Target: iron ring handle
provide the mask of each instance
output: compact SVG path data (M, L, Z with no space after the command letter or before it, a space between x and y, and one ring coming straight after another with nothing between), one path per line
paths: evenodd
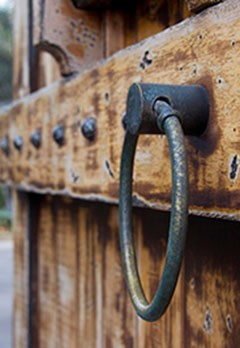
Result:
M125 279L132 302L137 313L142 319L149 321L153 321L157 320L163 315L169 304L174 292L180 269L182 260L186 237L188 210L188 177L186 151L184 141L184 136L181 124L177 116L171 115L163 120L161 125L157 122L166 135L169 144L172 170L172 203L169 234L166 257L163 273L157 290L152 302L148 302L144 293L141 283L137 267L132 232L132 180L134 156L138 138L137 134L134 135L127 131L125 137L121 159L120 180L120 199L119 203L120 217L120 239L121 253Z

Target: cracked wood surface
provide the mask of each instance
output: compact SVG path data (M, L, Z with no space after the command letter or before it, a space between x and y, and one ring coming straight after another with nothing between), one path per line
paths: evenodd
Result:
M0 174L1 181L28 190L45 193L59 193L89 199L117 202L118 196L119 170L120 155L124 134L121 124L121 117L125 109L126 96L130 84L136 81L170 83L202 83L209 90L211 102L211 115L208 129L203 137L187 137L190 180L190 200L192 212L198 214L239 219L239 178L238 173L239 155L239 102L240 91L238 83L240 57L239 52L240 4L236 0L226 2L178 25L119 53L102 63L70 80L64 80L17 103L5 111L1 111L2 116L1 121L1 138L8 135L11 149L8 157L1 153ZM134 195L134 204L162 209L169 209L171 185L168 149L165 137L151 136L141 136L136 157ZM97 135L94 142L89 142L83 138L80 129L81 123L86 116L96 117L97 123ZM58 124L63 124L65 128L65 145L59 148L52 140L52 128ZM42 146L38 151L29 144L30 135L36 128L42 131ZM21 153L12 146L12 141L16 135L22 135L24 143Z

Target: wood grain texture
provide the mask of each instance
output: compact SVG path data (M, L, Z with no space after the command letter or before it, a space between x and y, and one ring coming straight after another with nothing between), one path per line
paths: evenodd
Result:
M233 348L238 347L240 340L240 331L238 325L240 318L240 308L238 297L240 284L239 279L239 266L240 262L239 249L240 244L239 227L239 223L233 222L224 223L220 220L211 220L196 218L191 218L189 225L189 232L185 256L185 287L184 291L185 295L186 312L185 321L185 347L200 348L206 347L213 348L219 348L226 347Z
M136 242L138 251L138 263L141 280L144 286L144 290L149 301L153 299L161 277L165 261L167 241L168 237L169 214L160 212L152 211L148 209L135 209L135 222L134 226ZM183 264L173 298L163 317L158 321L150 323L142 320L138 317L138 338L139 336L138 347L141 348L150 347L154 348L163 347L172 347L183 348L187 347L184 343L184 280L184 266Z
M174 348L197 347L237 347L239 340L238 324L239 318L238 292L239 288L238 223L191 218L185 260L172 304L162 319L155 323L146 323L136 317L124 284L120 258L118 235L118 211L116 206L99 203L89 203L74 199L30 194L22 194L23 201L18 197L15 207L16 250L15 347L27 348L27 333L34 338L33 348L86 348L133 348L158 347ZM11 141L16 134L21 133L24 137L24 147L22 153L18 153L11 144L10 158L0 157L1 180L23 188L30 191L57 193L90 199L102 199L112 202L117 200L119 158L123 136L121 118L128 86L134 81L142 81L186 82L200 81L208 86L213 104L210 128L202 141L192 138L188 140L191 176L192 198L192 208L198 213L210 214L221 213L238 219L237 212L238 160L238 103L237 69L239 50L239 19L237 14L238 4L234 0L231 5L216 13L208 12L207 18L192 20L178 28L149 40L134 49L120 53L101 66L67 83L61 82L28 99L24 106L15 106L12 116L1 119L0 128L1 136L9 134ZM153 296L163 267L167 240L168 214L146 209L134 209L134 232L140 273L144 288L150 300ZM167 168L168 152L165 140L146 136L138 148L134 204L168 208L170 196L170 179L163 188L163 197L159 192L159 188L170 173ZM150 32L144 31L142 22L138 30L139 14L134 18L132 26L126 26L126 20L131 22L131 18L116 15L112 18L109 13L105 34L108 38L105 52L106 56L121 48L126 42L133 43L142 35L153 35L153 30L161 27L154 23ZM31 225L31 250L37 251L34 258L35 284L31 287L32 319L39 324L31 326L32 332L27 332L28 278L29 264L27 264L29 223L37 206L36 222ZM98 127L97 139L92 144L83 139L80 130L81 121L89 114L96 115ZM66 125L66 140L63 148L58 148L51 138L52 128L60 121ZM29 143L30 133L38 127L43 133L43 147L36 151ZM230 192L223 192L212 202L208 202L225 184ZM46 84L54 79L46 72L42 84ZM194 206L193 202L206 199L207 205ZM118 39L114 41L110 31L112 27ZM225 34L222 30L223 21L229 29ZM147 64L146 51L153 63ZM225 206L214 210L219 202ZM232 156L225 155L226 147ZM214 182L213 192L209 189Z
M20 1L16 2L14 7L13 34L13 98L16 99L21 98L25 96L30 93L29 84L29 30L29 9L27 0Z
M132 14L132 18L135 14L138 40L139 41L163 31L164 29L176 24L186 18L190 17L191 14L188 9L186 2L183 0L176 1L174 0L144 0L139 2L138 7L137 5Z
M210 6L216 5L217 4L225 0L186 0L186 1L188 4L189 9L194 12L198 12Z
M39 52L38 63L38 87L39 89L43 87L48 86L62 78L61 75L60 69L58 64L53 56L47 52Z
M52 198L47 196L38 196L40 214L35 232L38 240L38 265L37 270L38 276L38 301L36 311L39 320L39 324L35 332L38 339L35 346L48 348L83 347L137 347L136 317L126 291L121 268L118 237L118 208L103 204L87 204L77 200Z
M101 21L101 14L78 10L74 7L72 2L67 0L46 1L34 0L34 44L41 50L51 53L59 63L62 75L68 75L81 70L90 64L97 61L102 58L103 50L103 29Z
M14 246L14 288L13 311L13 344L14 348L25 348L29 346L30 332L29 324L30 304L30 292L29 279L30 275L29 260L29 214L30 210L28 194L12 189L12 196L13 218L12 222L13 226ZM30 14L27 0L14 3L13 22L13 99L21 98L30 93L29 40Z
M97 223L99 231L99 236L102 250L103 260L102 258L103 270L102 284L103 286L103 301L102 305L103 315L103 325L102 330L103 336L102 347L117 347L122 348L127 347L132 348L139 347L137 327L137 317L133 309L126 287L123 276L122 267L120 256L119 225L118 209L114 207L109 208L103 205L101 209L100 206L95 212L95 216L98 215ZM102 219L106 221L105 227L103 226Z
M203 137L188 137L187 142L190 178L190 201L192 211L198 214L225 216L229 218L239 219L239 184L238 167L239 157L238 140L239 128L238 103L240 92L238 84L240 48L238 37L240 22L238 1L227 1L222 4L182 23L130 49L124 50L97 67L78 76L70 81L62 82L33 95L2 112L0 137L9 135L11 151L9 158L1 154L0 171L1 181L29 190L64 194L90 199L100 199L116 203L118 191L120 154L124 135L121 123L121 116L125 109L126 94L131 83L135 81L171 83L201 83L209 89L211 108L211 115L208 128ZM135 175L137 179L134 189L134 203L165 209L169 207L171 184L167 142L164 137L142 136L137 150ZM81 135L80 124L87 115L97 119L97 135L95 141L89 142ZM65 145L60 148L52 141L52 128L58 124L63 124L65 128ZM29 143L29 136L37 128L42 131L42 146L40 150L34 149ZM24 145L21 153L13 148L12 141L17 134L23 135ZM151 62L144 60L146 53Z
M34 333L38 338L36 345L38 348L49 347L56 347L56 338L59 334L58 327L58 318L59 318L57 305L58 295L57 259L58 250L57 249L57 227L55 223L55 213L54 208L50 209L50 204L49 200L46 200L45 205L39 207L39 219L37 223L37 229L33 233L37 235L37 245L38 263L36 271L38 275L38 282L37 286L38 300L36 305L35 312L38 318L38 327ZM54 220L51 218L54 214ZM41 330L37 329L41 326Z
M77 347L117 347L122 348L169 347L173 348L198 347L222 348L223 346L236 348L240 338L238 327L240 313L238 301L239 280L239 222L223 222L219 220L190 217L189 230L184 263L172 303L163 317L155 323L147 323L137 317L130 302L124 282L120 258L118 235L118 210L116 206L99 203L84 203L83 201L38 195L34 198L39 202L39 214L36 225L38 268L37 266L38 292L37 314L39 321L35 333L38 338L34 347L54 348ZM138 208L134 210L134 235L141 281L148 298L151 299L156 289L164 265L169 214L151 210Z
M25 193L19 193L14 190L12 196L14 209L13 220L14 242L14 292L13 315L13 342L14 348L26 348L28 345L28 322L29 292L28 281L29 277L28 258L28 221L29 204L27 196Z

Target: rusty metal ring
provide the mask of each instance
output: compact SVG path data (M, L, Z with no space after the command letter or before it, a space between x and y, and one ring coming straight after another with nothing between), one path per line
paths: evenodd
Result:
M158 121L158 127L162 128L167 137L170 150L171 163L172 167L172 203L169 234L165 264L162 276L156 293L151 303L148 302L143 290L138 272L132 233L132 180L134 156L138 138L137 134L134 135L127 131L125 137L121 160L120 181L120 199L119 203L120 217L120 235L121 253L125 279L132 302L137 313L141 318L147 321L153 321L157 320L163 315L169 304L174 292L180 269L184 250L186 236L188 212L188 177L186 152L182 127L178 118L172 115L164 120L161 126Z

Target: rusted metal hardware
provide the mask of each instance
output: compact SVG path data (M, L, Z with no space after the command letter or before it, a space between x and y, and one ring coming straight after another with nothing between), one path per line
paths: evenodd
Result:
M23 140L22 136L19 135L15 137L13 141L14 147L19 151L21 151L23 144Z
M30 141L33 146L37 149L39 149L41 145L41 132L38 130L35 131L31 134Z
M63 125L56 125L58 126L54 127L52 134L54 140L58 145L60 147L64 145L64 136L65 130Z
M88 117L84 119L81 126L82 133L86 139L90 141L94 140L96 132L96 120L92 117Z
M188 174L186 152L184 141L184 131L188 134L201 134L206 126L209 112L209 107L207 91L202 86L179 86L179 93L176 86L151 85L133 84L129 91L127 103L127 113L125 117L126 131L121 160L120 181L120 239L122 260L125 279L132 302L137 313L142 319L149 321L156 321L163 315L169 304L175 289L182 260L186 237L188 214ZM162 277L152 303L148 302L144 293L137 268L135 251L133 243L132 228L132 182L134 158L138 137L142 133L152 134L161 133L166 134L169 145L172 169L172 206L166 260ZM193 123L197 122L200 129ZM199 115L199 108L203 113ZM192 112L189 106L193 107ZM198 117L202 118L201 122Z
M7 136L5 137L1 140L0 145L1 150L5 153L6 156L8 156L10 151L9 146L9 140Z
M153 106L157 100L165 101L174 109L173 111L178 117L182 125L183 130L185 135L201 135L206 128L209 114L209 103L208 94L206 88L200 85L175 85L153 84L146 84L141 83L137 84L133 84L129 90L127 102L127 116L125 120L126 130L133 134L158 134L163 132L156 123L156 117L153 111Z

